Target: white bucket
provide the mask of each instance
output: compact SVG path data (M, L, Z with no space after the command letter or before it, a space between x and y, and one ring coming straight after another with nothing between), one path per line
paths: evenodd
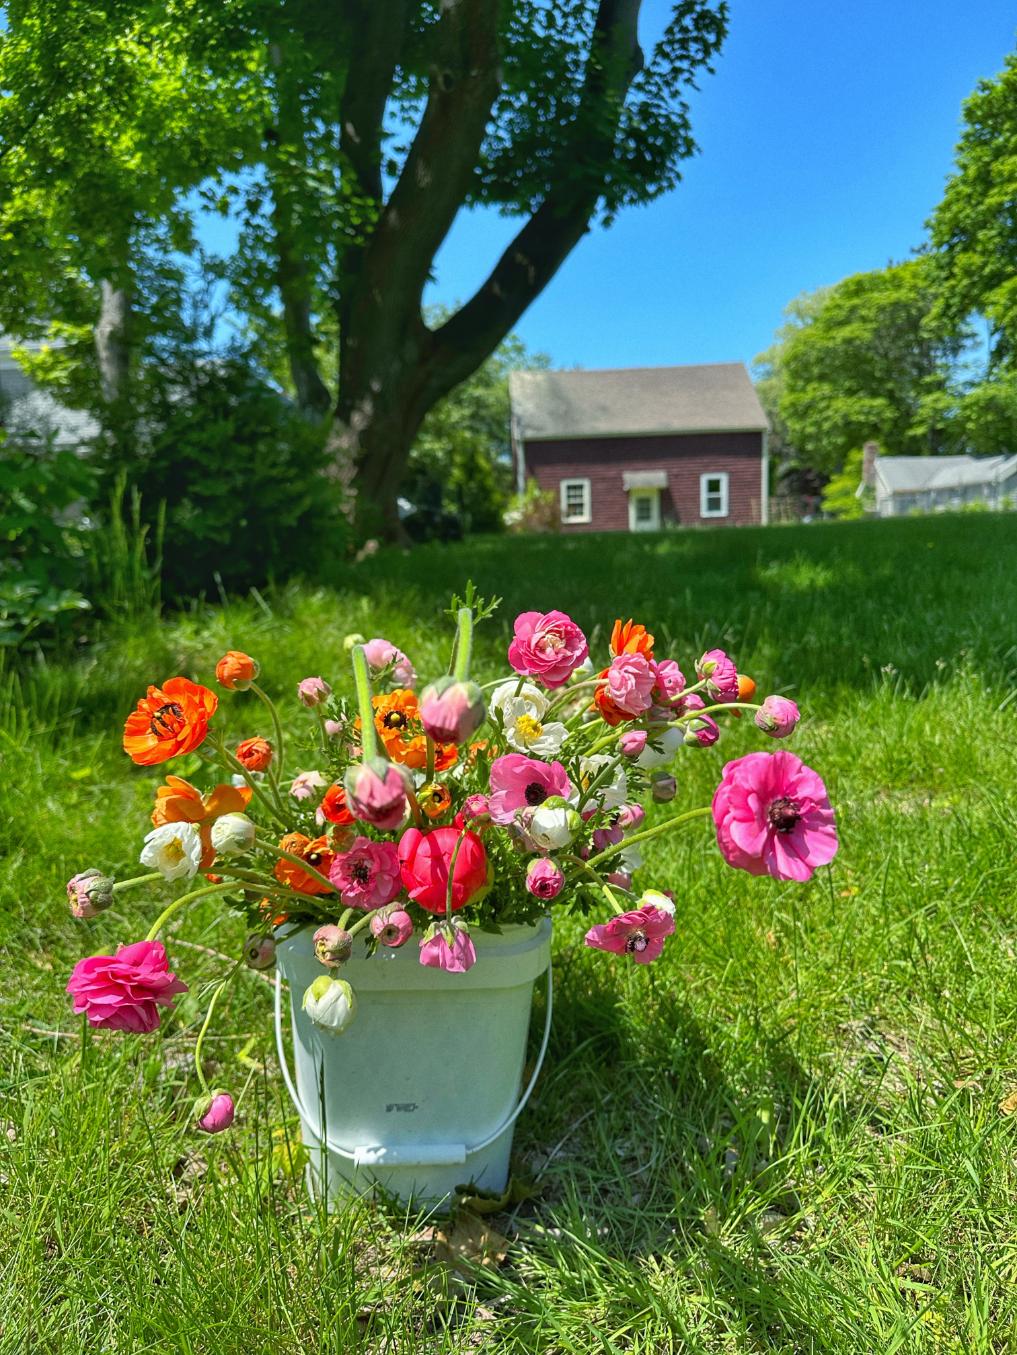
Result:
M354 988L358 1002L355 1020L341 1036L316 1029L300 1006L306 986L325 972L313 955L311 927L277 941L276 1038L285 1083L300 1116L304 1145L310 1150L312 1190L331 1199L380 1187L402 1199L434 1204L444 1200L462 1183L498 1192L506 1187L514 1123L534 1087L546 1051L551 1019L550 918L533 927L509 926L499 934L472 931L478 962L463 975L421 966L415 940L395 949L380 946L369 959L360 940L341 972ZM536 1067L526 1091L519 1097L535 979L547 971L546 1025ZM282 978L289 983L296 1081L290 1075L282 1026Z

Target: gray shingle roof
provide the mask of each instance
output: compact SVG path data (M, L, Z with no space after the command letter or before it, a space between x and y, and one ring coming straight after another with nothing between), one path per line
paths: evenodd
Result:
M88 413L64 406L48 392L35 386L11 354L12 342L0 334L0 427L13 433L43 438L52 437L57 447L77 447L97 436L99 427ZM42 345L36 341L19 345L30 351L38 351Z
M768 423L744 363L720 363L684 366L583 371L523 371L510 374L510 397L518 434L523 439L647 435L705 431L763 431Z
M909 456L880 456L876 458L875 473L889 493L910 493L992 483L1009 478L1017 464L1017 456L1007 455L976 457L969 455L915 457Z

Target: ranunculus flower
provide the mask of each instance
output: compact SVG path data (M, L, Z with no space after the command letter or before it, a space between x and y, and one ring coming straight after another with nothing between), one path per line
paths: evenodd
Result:
M168 679L161 687L150 686L125 723L123 749L137 765L153 765L192 751L201 744L207 735L208 723L217 708L219 698L211 691L180 676Z
M94 1027L144 1033L154 1031L160 1024L159 1007L171 1007L173 997L189 990L169 969L166 952L162 942L146 940L119 947L114 956L96 955L83 959L76 964L65 989L73 996L73 1008L76 1013L85 1013L89 1024Z
M459 811L453 820L455 827L461 829L476 820L482 818L488 819L490 815L490 809L488 797L480 793L475 793L466 797ZM480 824L475 829L478 833L483 831L487 824Z
M270 969L274 966L276 945L274 938L258 933L250 933L245 941L243 951L244 962L250 969L258 971Z
M778 879L807 881L818 866L828 864L837 853L838 843L834 814L822 779L787 750L753 753L727 763L712 802L713 814L719 847L728 864L757 876L766 873Z
M450 861L456 852L453 874L451 907L454 911L460 909L487 889L490 882L487 853L479 837L469 830L460 831L453 827L439 827L423 833L411 826L401 837L398 848L402 881L411 900L433 913L445 913L448 890Z
M465 924L455 918L451 923L440 922L432 925L420 944L420 964L437 968L454 973L464 973L477 961L476 950Z
M333 861L333 853L327 838L323 836L312 839L299 832L293 832L283 836L279 843L280 848L305 861L317 871L327 877ZM279 858L275 864L273 872L276 879L285 886L297 892L309 895L318 895L330 893L329 886L286 858Z
M342 1033L352 1022L355 1017L357 1004L354 991L347 981L327 975L320 975L306 988L302 1001L302 1007L316 1027L330 1034L337 1035Z
M690 746L696 745L705 747L712 746L720 738L720 730L715 720L707 715L696 715L681 724L683 742ZM685 712L700 710L706 705L698 694L693 693L683 699L683 708Z
M551 795L567 799L573 794L573 787L562 764L556 761L544 763L520 754L508 754L494 760L490 770L490 783L489 812L493 821L502 824L511 823L519 810L538 807Z
M621 870L615 870L605 877L607 883L625 891L630 891L632 887L632 878L629 873Z
M612 810L627 802L628 790L625 768L619 766L612 766L616 759L606 754L600 753L583 757L580 761L580 779L583 792L588 792L597 783L588 805ZM608 779L602 779L606 773Z
M235 1106L232 1096L227 1092L216 1090L208 1096L201 1099L195 1109L195 1118L198 1128L213 1134L223 1132L233 1125L235 1114Z
M400 766L377 759L372 763L352 764L347 770L344 783L349 808L355 817L384 831L391 831L399 827L408 812L406 792L408 784L407 775Z
M336 782L332 784L326 792L317 810L319 821L324 820L339 826L350 826L356 821L348 806L346 791L341 783Z
M636 718L650 708L657 679L654 664L639 653L626 653L614 657L605 674L606 694L613 708L629 718Z
M445 816L451 808L452 796L448 787L440 782L429 782L419 787L416 793L419 806L429 820L436 820Z
M651 796L655 802L664 803L669 802L674 799L677 792L676 778L672 774L657 770L651 777L650 782Z
M683 731L677 727L670 726L661 730L653 730L643 750L636 759L636 766L645 770L666 766L672 762L677 751L683 744Z
M321 773L315 770L300 772L292 781L289 790L289 794L298 801L303 801L311 798L327 784Z
M391 679L400 687L411 688L415 685L417 676L414 667L405 654L392 643L378 636L364 643L364 652L367 662L376 675L391 667Z
M348 850L335 856L329 876L345 905L369 910L390 903L401 890L400 859L395 845L390 842L377 842L362 836L357 836Z
M158 787L151 817L154 826L178 822L189 822L198 826L203 846L201 869L207 870L214 860L215 850L211 841L211 825L225 814L242 813L247 807L254 792L244 781L241 786L220 783L204 794L182 778L167 774L166 784Z
M371 917L369 927L371 933L380 944L393 948L403 945L413 933L413 923L409 914L402 908L390 905L382 908Z
M556 795L535 808L522 810L517 821L520 829L528 843L541 852L556 851L570 844L582 828L582 820L578 812Z
M351 957L354 938L349 931L335 924L324 924L313 933L312 942L316 958L323 965L333 968L345 963Z
M611 826L594 830L592 840L593 850L598 853L605 850L609 847L619 844L623 839L624 831L620 824L614 822Z
M261 737L252 737L242 741L237 745L234 754L238 762L250 772L263 772L269 767L273 756L273 747L269 741Z
M514 638L508 649L508 661L517 673L535 678L549 688L561 687L588 655L587 641L581 629L565 613L553 611L544 614L533 611L520 614L514 622Z
M141 863L159 871L167 881L193 878L202 863L203 847L200 831L197 826L189 822L167 823L153 829L145 836L145 844L140 855Z
M800 718L800 712L795 702L779 695L769 695L763 702L760 708L755 714L754 721L758 728L772 737L779 739L786 737L794 731Z
M255 823L246 815L241 813L231 813L220 817L211 824L210 835L211 845L216 853L228 856L242 854L252 849L255 843L256 831Z
M646 964L659 957L663 949L665 938L675 931L674 917L652 904L614 917L606 923L592 927L585 935L585 945L621 955L628 955L637 963Z
M531 861L525 877L525 887L533 896L549 901L557 897L565 883L565 877L559 866L548 857L539 857Z
M675 660L667 659L656 664L656 687L663 704L669 705L679 699L686 685L686 679L679 665Z
M339 721L326 718L324 722L324 728L326 736L332 739L337 738L344 733L344 725Z
M615 812L615 821L623 830L627 832L637 828L642 824L645 818L645 811L641 805L633 803L620 805Z
M448 678L424 688L419 705L420 718L425 732L438 744L463 744L476 732L486 716L486 703L480 687L472 681L459 682Z
M324 703L331 693L332 689L320 676L313 676L302 679L297 685L297 696L301 704L308 708L314 708Z
M104 875L94 867L73 876L67 883L67 893L71 914L79 920L88 920L95 917L111 905L114 897L113 888L115 882L113 877Z
M615 656L626 653L638 653L649 659L653 659L654 636L646 631L645 626L630 619L623 624L619 618L614 624L609 644L611 654Z
M698 677L706 682L706 690L716 701L735 701L738 697L739 688L738 675L734 663L724 651L719 649L707 651L696 663L696 672Z
M258 675L260 666L252 657L241 651L230 650L217 662L215 672L217 681L228 690L247 691Z
M625 732L619 740L619 751L623 757L633 759L639 757L646 746L648 736L646 731L633 729Z

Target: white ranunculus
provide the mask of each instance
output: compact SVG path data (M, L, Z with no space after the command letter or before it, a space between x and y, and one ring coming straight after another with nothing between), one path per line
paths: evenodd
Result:
M331 1034L341 1034L352 1022L356 1013L356 997L353 989L347 981L322 974L312 982L303 995L302 1006L315 1026Z
M666 895L659 891L650 889L644 891L638 902L638 908L651 906L662 912L675 916L676 910L674 901Z
M217 854L236 855L248 851L254 846L256 830L255 825L247 815L237 812L223 815L216 819L212 825L210 832L211 845Z
M683 741L683 733L681 729L670 726L662 731L651 731L646 745L643 751L635 761L637 766L645 770L657 768L670 764Z
M168 882L192 878L198 871L203 851L200 832L196 825L186 822L176 822L162 825L153 829L146 837L140 860L142 864L158 870Z
M639 844L634 844L625 848L617 857L618 863L626 873L631 874L642 866L644 861L643 853Z
M582 825L582 820L576 811L567 805L549 805L545 803L535 808L526 823L526 833L540 851L553 851L561 849L571 843Z
M509 680L499 685L490 696L489 709L493 721L497 726L498 720L493 717L500 716L502 724L507 728L510 723L505 709L509 703L522 703L520 710L540 722L548 709L549 701L545 693L532 683L524 682L520 688L518 680Z
M508 744L518 751L532 757L545 759L552 757L558 753L568 734L565 725L559 722L542 723L540 719L532 713L532 704L524 698L510 698L502 707L505 733Z
M624 768L618 765L607 780L599 784L592 798L593 802L606 809L615 809L626 803L628 799L627 783ZM580 759L580 781L584 792L603 773L605 768L615 760L606 754L596 754Z

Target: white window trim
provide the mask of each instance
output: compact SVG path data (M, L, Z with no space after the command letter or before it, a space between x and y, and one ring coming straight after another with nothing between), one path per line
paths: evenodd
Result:
M727 517L729 513L729 476L727 472L711 472L700 475L700 517L705 518L718 518ZM719 481L720 489L721 505L719 509L709 509L708 504L709 495L717 491L710 491L708 487L711 481Z
M559 487L560 499L560 516L563 524L587 524L592 522L592 500L591 479L583 477L575 477L561 480ZM570 514L568 510L568 489L577 485L582 488L583 502L582 512Z
M652 489L636 489L629 491L629 530L634 532L641 531L658 531L661 527L661 490ZM639 501L649 502L651 508L650 518L645 522L640 522L636 505Z

